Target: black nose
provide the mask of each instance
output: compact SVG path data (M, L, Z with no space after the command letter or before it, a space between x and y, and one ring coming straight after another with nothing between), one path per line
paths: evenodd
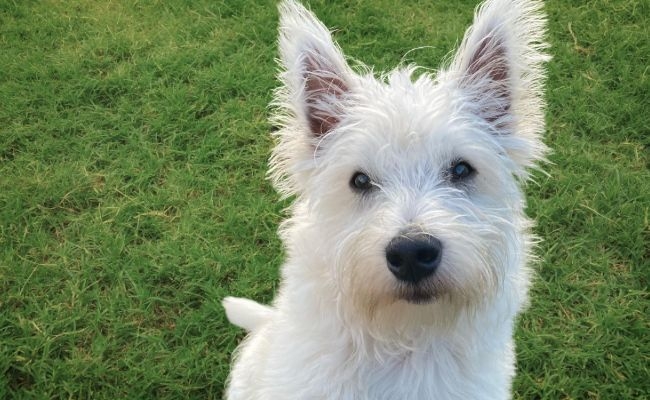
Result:
M388 268L399 280L412 283L416 283L429 276L434 273L440 263L442 252L442 245L439 240L431 236L422 234L408 236L407 235L397 237L391 240L386 248L386 258L388 262Z

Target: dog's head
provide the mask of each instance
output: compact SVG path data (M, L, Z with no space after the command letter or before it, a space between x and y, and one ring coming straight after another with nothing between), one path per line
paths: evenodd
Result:
M543 158L546 149L540 139L544 126L542 91L545 23L538 1L494 0L482 5L453 60L436 74L418 73L416 67L399 68L378 78L363 67L355 73L325 27L308 10L291 0L281 3L280 48L283 86L277 91L275 123L281 127L271 162L271 176L280 192L297 200L287 239L317 259L329 261L329 271L318 271L332 277L344 301L374 317L384 307L426 308L441 304L478 304L509 283L519 288L529 244L520 183L528 177L528 170Z

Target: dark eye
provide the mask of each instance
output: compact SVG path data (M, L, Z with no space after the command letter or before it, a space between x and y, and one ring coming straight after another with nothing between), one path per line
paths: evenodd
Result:
M470 164L466 162L461 160L462 161L457 161L451 166L450 172L452 180L457 181L462 180L467 178L473 174L475 170L473 168Z
M368 175L362 172L356 172L352 177L350 183L353 188L358 190L365 191L371 189L373 185L372 181Z

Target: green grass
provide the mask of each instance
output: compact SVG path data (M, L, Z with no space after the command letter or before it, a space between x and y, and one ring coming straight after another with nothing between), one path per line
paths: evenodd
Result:
M232 350L243 335L227 323L218 301L229 293L268 301L273 295L283 254L275 232L283 208L264 177L271 143L266 111L274 81L276 11L273 1L234 0L166 1L9 1L0 2L0 349L0 398L35 399L84 398L220 398ZM515 389L517 399L639 399L650 393L649 251L650 187L649 2L638 0L595 0L577 6L571 1L548 0L553 60L549 66L547 143L555 150L547 169L551 176L536 174L537 185L529 185L529 213L538 220L537 233L544 238L531 308L521 319L517 335L519 363ZM449 53L471 19L474 0L420 2L377 0L368 2L312 1L312 7L328 25L339 28L336 36L347 53L383 70L403 60L434 68ZM410 48L433 45L407 54Z

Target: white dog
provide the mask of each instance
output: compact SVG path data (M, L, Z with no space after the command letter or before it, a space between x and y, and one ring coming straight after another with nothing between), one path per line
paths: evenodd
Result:
M525 305L531 275L527 267L533 242L521 187L531 168L544 158L546 148L540 140L544 130L543 65L546 60L545 21L540 0L489 0L481 6L454 59L433 76L412 67L399 68L377 78L366 68L351 69L326 27L302 6L291 0L280 4L281 89L276 93L274 122L280 126L269 172L280 194L296 197L289 218L279 229L287 251L279 293L270 308L246 299L226 298L224 304L229 320L251 332L237 351L225 396L230 400L363 399L508 399L515 368L513 333L515 318Z

